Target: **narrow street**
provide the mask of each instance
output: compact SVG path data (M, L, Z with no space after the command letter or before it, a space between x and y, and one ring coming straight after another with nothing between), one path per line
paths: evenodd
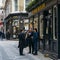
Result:
M38 52L38 54L39 55L35 56L31 54L28 54L28 47L24 49L24 52L25 56L21 56L19 55L19 51L17 45L18 47L18 41L10 41L4 40L6 41L0 41L0 60L53 60L49 58L45 58L42 54Z
M0 60L56 60L60 59L60 0L0 0ZM20 51L21 55L19 54L18 41L18 40L14 40L16 39L17 39L17 37L21 43L20 48L21 46ZM22 46L25 44L23 43L27 43L26 45L30 44L29 45L29 47L25 48L24 49L23 54L22 52L23 49L21 48L26 46ZM29 50L33 50L31 52L34 54L29 54L27 53L31 51ZM20 40L25 40L26 38L26 41L22 41L22 43ZM7 40L2 40L2 39L6 39ZM22 54L25 56L21 56ZM38 56L37 53L37 51L38 52ZM38 51L37 50L38 48Z

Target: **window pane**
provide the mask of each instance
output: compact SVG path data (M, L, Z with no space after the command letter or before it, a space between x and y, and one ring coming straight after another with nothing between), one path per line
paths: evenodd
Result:
M56 4L53 9L53 37L55 41L57 38L57 9Z
M18 9L18 2L17 1L19 0L15 0L15 11L19 10Z
M40 37L42 40L43 36L43 21L42 18L43 20L43 15L40 15Z

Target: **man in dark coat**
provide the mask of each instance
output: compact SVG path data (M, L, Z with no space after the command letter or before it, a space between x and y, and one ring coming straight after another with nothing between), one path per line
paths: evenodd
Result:
M36 27L34 30L33 37L34 49L34 55L37 55L37 47L38 37L38 33Z
M33 41L33 32L31 28L29 31L29 37L28 35L29 39L29 45L28 43L29 47L29 53L32 53L32 55L34 51L34 47L33 44L34 46L32 39Z
M19 36L18 35L19 41L19 51L20 55L25 55L23 53L23 49L25 45L25 34L23 30L21 30Z

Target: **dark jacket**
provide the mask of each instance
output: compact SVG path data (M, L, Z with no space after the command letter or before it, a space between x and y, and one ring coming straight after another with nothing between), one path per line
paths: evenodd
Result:
M25 44L25 34L24 33L20 33L18 36L19 40L19 47L22 46L26 45Z
M33 42L37 42L38 40L38 32L34 32L33 35Z

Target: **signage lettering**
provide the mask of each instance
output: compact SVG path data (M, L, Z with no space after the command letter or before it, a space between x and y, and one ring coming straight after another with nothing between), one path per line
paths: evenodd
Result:
M35 14L45 8L45 7L46 6L44 2L43 4L39 6L32 11L32 14Z

